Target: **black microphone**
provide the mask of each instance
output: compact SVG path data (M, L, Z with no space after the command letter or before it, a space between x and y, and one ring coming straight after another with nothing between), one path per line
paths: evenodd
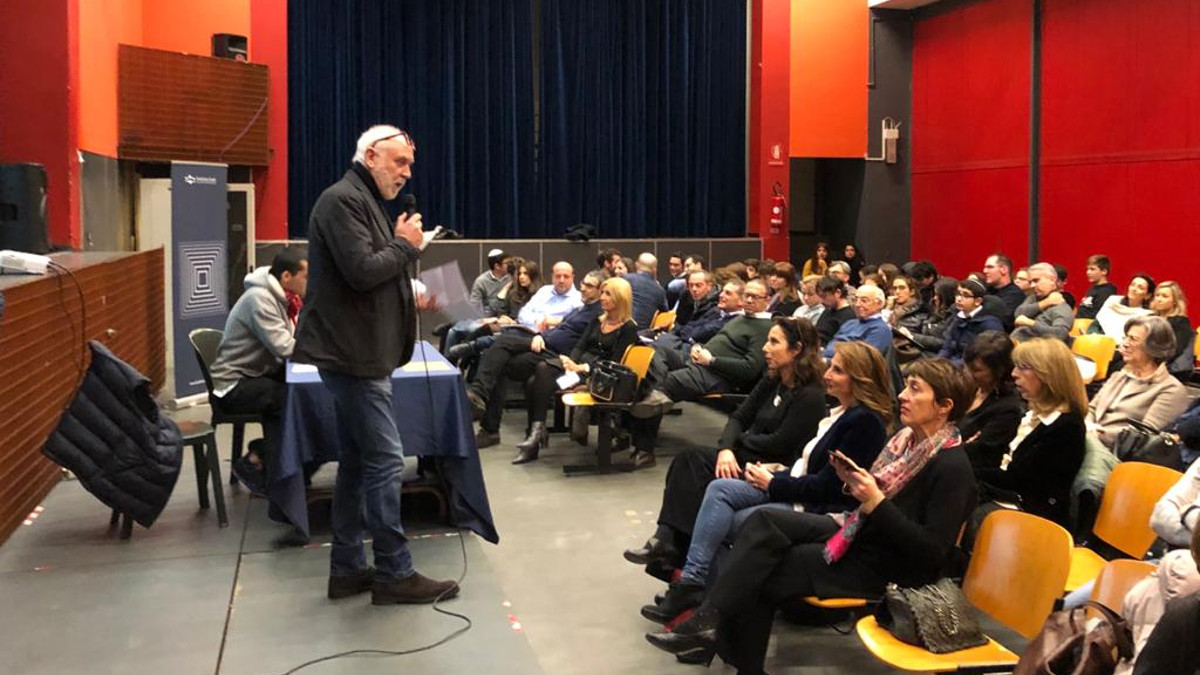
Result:
M417 197L413 194L409 193L402 196L403 211L410 217L417 212Z

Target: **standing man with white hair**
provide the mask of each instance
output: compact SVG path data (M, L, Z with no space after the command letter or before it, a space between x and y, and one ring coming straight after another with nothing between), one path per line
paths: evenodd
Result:
M371 590L373 605L427 603L459 593L455 581L434 581L416 572L401 524L399 477L403 468L402 446L392 408L392 371L410 360L415 346L418 300L411 284L417 259L433 235L422 231L420 214L402 213L393 223L383 205L396 197L412 175L416 147L409 135L395 126L373 126L360 136L351 166L341 180L325 190L314 205L309 219L309 295L300 320L293 360L315 365L334 402L340 447L338 472L332 507L332 543L328 598L337 599ZM375 568L367 565L364 547L364 529L372 536Z
M833 358L834 346L837 342L864 341L885 354L892 344L892 330L881 314L886 300L883 290L875 286L867 284L858 288L853 304L856 318L843 322L837 332L828 342L823 351L823 355L827 361Z
M1053 337L1066 342L1074 321L1074 311L1058 290L1058 274L1053 264L1040 262L1029 267L1028 271L1033 292L1015 311L1013 339L1019 342L1038 337Z

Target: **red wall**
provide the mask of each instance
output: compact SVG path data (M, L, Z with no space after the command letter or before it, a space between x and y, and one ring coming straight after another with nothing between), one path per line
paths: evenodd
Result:
M771 235L767 220L774 184L780 184L783 196L789 194L789 136L790 0L754 0L751 7L749 152L748 161L748 235L759 235L763 241L764 256L778 260L786 260L789 255L789 234L786 222L779 232Z
M268 65L270 69L270 102L268 110L268 142L271 152L270 165L255 171L254 181L256 186L256 239L261 240L280 240L288 237L288 122L288 86L287 0L250 0L250 37L251 61Z
M988 254L1000 249L1021 264L1028 250L1028 213L1031 22L1031 3L1027 0L988 0L920 21L915 28L913 55L912 170L912 258L931 258L943 273L959 277L980 268Z
M50 238L54 244L79 245L79 164L77 156L77 108L78 86L77 59L77 9L75 0L5 0L0 29L0 84L0 163L32 162L43 164L47 171L47 215Z
M1076 292L1085 287L1082 271L1087 254L1106 253L1114 262L1114 281L1122 288L1131 274L1144 269L1158 280L1175 279L1195 301L1200 300L1200 271L1195 263L1200 204L1200 3L1188 0L1045 0L1043 51L1043 99L1041 209L1043 255L1078 272L1070 281Z

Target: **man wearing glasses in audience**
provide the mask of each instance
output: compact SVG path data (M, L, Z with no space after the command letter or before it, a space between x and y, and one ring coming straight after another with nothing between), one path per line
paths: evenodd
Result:
M956 305L959 310L953 322L947 331L943 346L938 356L949 359L958 364L962 364L966 348L984 331L1003 331L1004 327L1000 318L983 312L983 300L988 291L984 284L974 279L969 278L960 282L956 295Z

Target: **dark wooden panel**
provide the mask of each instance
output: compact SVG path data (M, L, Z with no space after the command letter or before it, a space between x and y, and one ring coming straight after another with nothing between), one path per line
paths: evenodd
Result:
M38 278L4 288L7 307L0 329L0 542L7 538L58 481L59 469L41 455L42 446L75 392L82 369L87 367L84 339L100 341L150 379L155 392L163 386L166 371L165 350L163 251L158 250L121 256L105 256L105 261L89 264L89 256L69 255L55 259L72 270L79 289L69 276Z
M248 165L267 165L269 158L267 135L269 70L265 65L150 49L128 45L119 45L118 78L118 158L159 161L186 160Z

